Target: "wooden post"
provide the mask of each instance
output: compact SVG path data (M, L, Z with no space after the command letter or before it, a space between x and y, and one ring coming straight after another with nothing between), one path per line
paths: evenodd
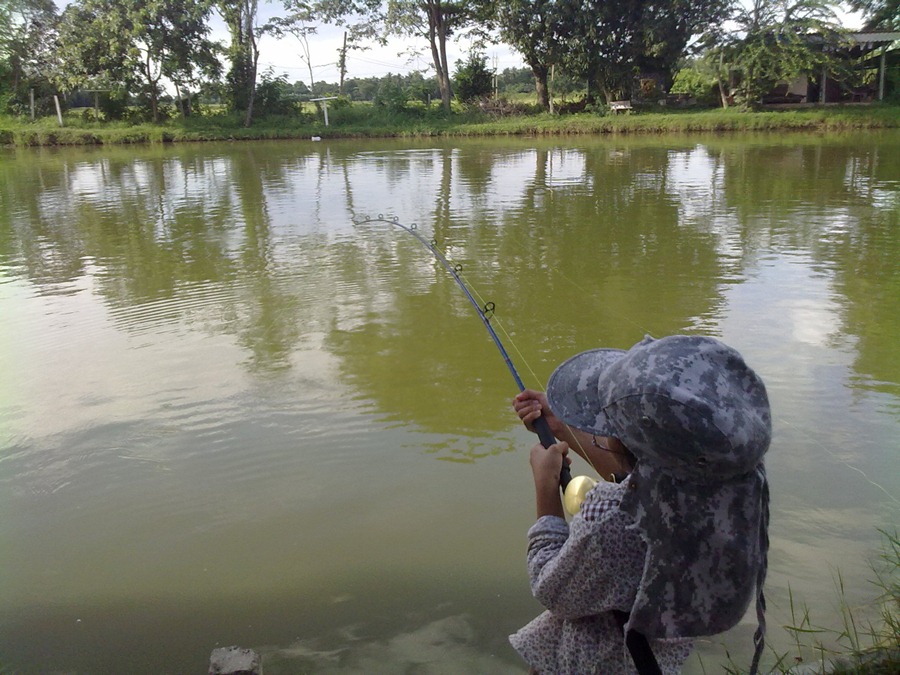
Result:
M882 52L880 58L879 78L878 99L879 101L883 101L884 94L885 80L886 58L887 46L882 48Z
M498 58L495 54L492 58L493 73L492 78L492 83L493 97L496 98L499 96L499 86L498 63Z
M64 126L60 103L59 102L58 95L54 95L54 101L58 119L59 124L60 128Z
M552 64L550 70L550 76L548 86L548 93L549 111L551 115L555 114L555 110L553 97L555 84L555 64Z
M94 103L95 121L99 121L99 92L95 90Z
M827 72L825 67L823 67L822 70L820 86L820 95L819 99L822 104L826 103L827 76Z
M35 107L34 88L29 89L30 107L30 113L31 121L34 122L35 120Z
M339 97L328 97L312 98L308 100L314 103L321 103L324 115L324 119L325 127L329 125L328 111L328 107L327 101L335 99Z

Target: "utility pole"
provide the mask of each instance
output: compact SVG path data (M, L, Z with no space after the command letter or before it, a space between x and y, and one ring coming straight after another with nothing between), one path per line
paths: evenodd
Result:
M499 92L499 87L498 64L498 58L496 54L494 54L492 59L493 71L492 83L493 85L493 97L497 99Z

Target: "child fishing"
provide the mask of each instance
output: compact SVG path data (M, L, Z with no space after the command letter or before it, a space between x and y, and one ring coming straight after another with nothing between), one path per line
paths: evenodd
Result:
M510 642L535 673L679 673L693 646L692 638L720 633L736 625L755 598L758 625L751 674L757 671L765 631L763 587L767 570L768 487L763 461L771 436L771 416L764 384L737 351L710 337L672 336L656 340L647 337L629 350L597 349L576 355L559 366L549 379L546 394L525 389L513 401L514 409L529 428L543 415L559 442L548 447L533 446L530 457L536 496L537 520L528 533L527 566L533 594L547 610L510 637ZM567 523L559 493L559 477L571 448L589 461L603 478L586 496L578 513Z

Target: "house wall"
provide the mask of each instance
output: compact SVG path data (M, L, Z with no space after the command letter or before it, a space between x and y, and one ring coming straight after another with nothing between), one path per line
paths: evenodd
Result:
M801 75L789 83L788 93L808 97L809 81L807 75Z

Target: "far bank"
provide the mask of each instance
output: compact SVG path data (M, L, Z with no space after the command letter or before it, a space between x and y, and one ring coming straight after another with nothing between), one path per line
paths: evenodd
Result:
M186 118L173 118L158 124L93 121L93 110L70 111L60 124L54 116L33 121L20 118L0 117L0 144L8 146L30 146L142 144L237 140L368 138L404 137L413 138L441 137L571 135L598 134L652 134L706 132L802 131L827 133L855 130L900 128L900 104L872 104L868 105L840 105L794 109L752 111L726 110L669 110L658 108L620 113L530 114L501 108L465 110L447 115L435 108L414 108L395 110L368 105L330 109L326 126L323 111L311 111L289 116L274 116L254 121L252 126L244 127L238 117L225 114L201 114Z

